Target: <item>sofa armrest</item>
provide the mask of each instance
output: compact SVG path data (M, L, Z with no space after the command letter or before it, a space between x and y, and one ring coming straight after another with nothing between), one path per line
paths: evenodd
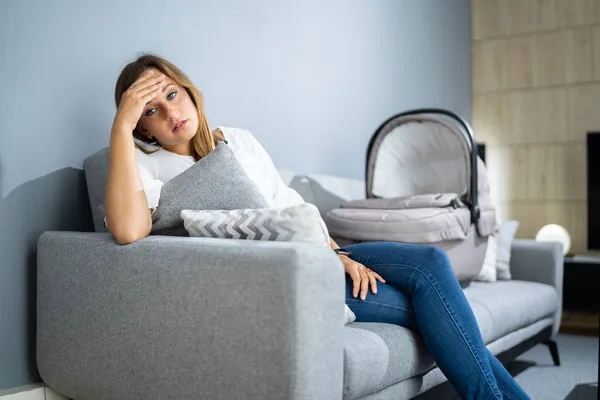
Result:
M515 239L512 245L511 252L510 271L513 279L536 282L547 284L555 288L557 292L558 300L558 309L555 315L554 332L556 334L560 326L560 322L562 313L562 304L563 284L564 262L563 249L561 244L557 242L539 242L529 239Z
M40 375L51 388L71 398L152 399L239 399L243 398L290 399L341 398L343 385L344 270L339 260L328 248L302 243L268 242L197 238L153 236L126 246L117 245L109 233L46 232L40 238L38 248L37 359Z

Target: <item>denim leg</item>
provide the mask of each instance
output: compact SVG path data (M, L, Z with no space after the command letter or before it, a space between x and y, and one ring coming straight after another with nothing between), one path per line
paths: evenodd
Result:
M364 301L359 298L353 298L353 282L349 275L346 274L346 303L355 314L356 318L356 322L374 322L387 323L399 325L414 330L418 329L416 323L410 300L407 295L392 286L378 282L378 292L376 295L369 291Z
M490 361L489 352L483 343L477 322L469 304L451 268L447 255L437 247L387 242L353 244L345 247L353 253L353 258L381 275L389 285L408 295L411 300L414 317L420 333L427 347L441 370L465 399L502 399L503 396L497 383ZM507 385L518 387L517 383L511 378L512 382L502 379ZM503 387L503 392L517 393L517 390L509 390ZM528 399L527 395L515 397L515 399ZM378 296L369 293L373 299Z
M498 385L505 399L510 400L528 399L528 396L520 386L516 383L514 379L498 359L488 350L488 355L492 369Z

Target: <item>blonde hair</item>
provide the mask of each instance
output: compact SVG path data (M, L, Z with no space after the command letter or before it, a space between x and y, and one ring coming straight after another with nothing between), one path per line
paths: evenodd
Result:
M115 99L116 107L118 108L123 94L135 81L144 71L150 68L155 68L164 74L169 78L177 85L185 89L192 100L198 112L198 128L196 133L192 139L193 145L194 158L196 161L205 156L215 149L215 139L209 126L208 121L204 112L204 101L202 93L178 67L165 59L159 56L151 54L144 54L134 61L126 65L121 72L117 80L115 90ZM149 138L141 133L137 125L133 132L133 136L138 140L144 143L153 144ZM136 147L147 154L152 152L141 146L136 143Z

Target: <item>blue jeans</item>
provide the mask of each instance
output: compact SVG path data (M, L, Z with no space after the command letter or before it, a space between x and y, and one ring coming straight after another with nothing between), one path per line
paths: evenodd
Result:
M440 369L464 399L499 399L520 400L529 398L503 366L485 347L473 312L452 270L446 253L441 249L431 246L386 242L370 242L343 247L352 252L352 258L379 274L386 280L385 284L377 282L377 294L373 294L370 287L365 301L352 296L352 279L347 274L346 297L348 306L356 315L356 322L378 322L396 324L417 331Z

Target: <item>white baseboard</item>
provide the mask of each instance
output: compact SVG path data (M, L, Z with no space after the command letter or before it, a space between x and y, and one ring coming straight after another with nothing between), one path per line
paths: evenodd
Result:
M27 386L18 387L10 390L0 391L0 400L69 400L69 399L54 392L49 388L43 385L25 385Z
M68 398L58 394L53 391L50 388L46 387L45 388L45 400L70 400Z

